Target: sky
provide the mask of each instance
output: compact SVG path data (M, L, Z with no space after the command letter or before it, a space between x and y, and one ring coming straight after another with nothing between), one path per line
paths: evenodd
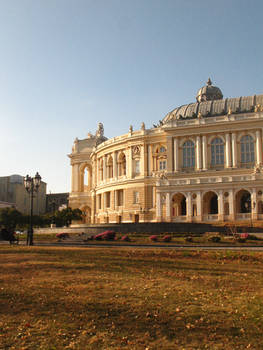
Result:
M246 96L263 93L263 19L263 0L49 0L0 0L0 177L15 174L34 176L37 170L47 184L47 193L70 192L71 172L69 155L75 138L85 139L89 131L94 134L100 121L104 124L105 136L109 138L127 133L131 124L135 130L140 128L141 121L145 122L146 128L150 128L171 110L181 105L194 102L198 90L210 77L214 85L220 87L224 97Z

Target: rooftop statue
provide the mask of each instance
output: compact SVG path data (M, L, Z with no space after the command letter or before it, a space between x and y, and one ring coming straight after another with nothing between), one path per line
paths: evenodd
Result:
M104 135L104 127L102 123L100 122L99 121L98 126L96 133L96 137L99 138L103 137Z
M98 127L95 135L96 139L96 145L98 145L103 142L107 140L107 139L104 135L104 128L103 123L99 122L98 125Z

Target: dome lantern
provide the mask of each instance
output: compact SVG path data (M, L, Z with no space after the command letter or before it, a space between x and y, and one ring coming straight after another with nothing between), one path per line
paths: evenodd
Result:
M202 102L215 100L219 100L223 99L223 95L221 91L218 87L212 85L212 82L210 78L208 78L208 80L205 86L199 89L199 90L196 97L197 102Z

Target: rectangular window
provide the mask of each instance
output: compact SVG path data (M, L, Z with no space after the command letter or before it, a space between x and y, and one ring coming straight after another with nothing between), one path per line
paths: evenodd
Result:
M140 160L135 160L135 172L136 174L140 174Z
M106 208L110 208L110 203L111 195L110 197L111 193L112 192L107 192L105 193L106 197Z
M117 190L117 206L123 206L123 190Z
M102 205L101 200L101 194L99 194L97 198L98 200L98 209L101 209L101 203Z
M164 161L160 161L159 164L159 169L161 170L165 170L166 168L166 160L162 160Z
M139 192L138 191L134 191L133 194L134 204L138 204L139 202Z

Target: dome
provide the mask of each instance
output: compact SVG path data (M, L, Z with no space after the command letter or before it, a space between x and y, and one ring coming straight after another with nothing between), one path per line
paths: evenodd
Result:
M197 102L203 102L208 101L219 100L223 99L223 95L221 91L218 87L214 86L212 86L212 82L211 82L210 78L209 78L205 86L199 89L199 90L196 97Z

